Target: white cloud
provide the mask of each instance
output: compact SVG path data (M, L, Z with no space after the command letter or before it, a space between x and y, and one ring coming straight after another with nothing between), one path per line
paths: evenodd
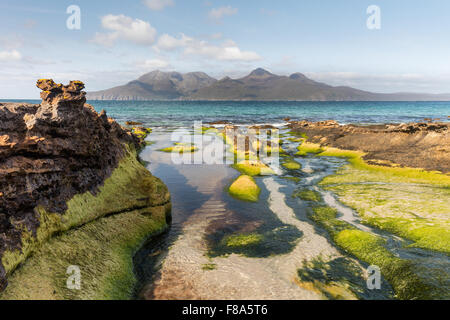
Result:
M136 65L139 69L149 70L160 69L166 69L171 66L170 65L168 61L161 59L148 59L146 60L137 62Z
M164 9L166 7L170 6L174 6L174 1L172 0L143 0L144 3L149 9L157 11Z
M109 14L101 18L102 27L107 30L112 31L105 33L97 33L92 41L98 44L106 46L112 46L116 40L124 40L141 45L150 45L154 43L157 35L156 29L151 26L148 22L138 19L134 19L121 14L122 15L113 15Z
M162 50L171 51L178 48L187 46L190 42L194 41L194 39L189 37L182 33L181 32L180 38L176 38L167 34L164 34L160 36L154 48L158 50Z
M211 19L219 21L225 16L230 16L236 14L237 14L238 10L237 8L234 8L230 6L226 6L222 7L216 8L211 9L208 15Z
M237 44L230 40L226 41L219 45L215 45L203 40L199 40L182 34L177 38L164 33L158 40L157 44L153 47L158 51L164 50L167 51L172 51L178 49L183 49L183 53L187 55L196 55L222 61L254 61L261 60L261 58L257 53L250 51L242 51L237 45Z
M22 59L22 56L20 52L16 50L12 50L8 51L0 51L0 61L18 61Z

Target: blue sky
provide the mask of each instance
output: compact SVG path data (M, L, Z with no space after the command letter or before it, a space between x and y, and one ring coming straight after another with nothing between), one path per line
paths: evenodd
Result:
M415 0L322 0L310 1L288 0L273 1L265 0L138 0L116 1L59 0L23 1L2 0L0 4L0 98L38 98L38 91L34 85L36 78L51 77L60 82L76 79L84 81L88 90L99 90L125 83L151 70L204 71L217 78L225 76L240 77L258 66L280 74L301 72L314 79L334 85L347 85L362 89L380 92L450 92L450 1L444 0L419 1ZM81 30L70 30L65 26L69 15L65 10L71 5L78 5L81 11ZM369 30L365 24L369 16L366 12L369 5L377 5L381 11L381 30Z

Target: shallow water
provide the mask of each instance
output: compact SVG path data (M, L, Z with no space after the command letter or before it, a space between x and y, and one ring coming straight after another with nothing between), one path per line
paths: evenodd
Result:
M298 270L304 268L307 262L321 262L327 269L327 276L353 290L345 289L350 298L382 299L392 297L391 287L384 282L382 291L372 292L365 288L364 264L343 254L329 239L326 233L307 218L310 204L290 195L296 190L306 188L318 188L317 183L343 165L345 161L341 159L312 157L297 159L304 166L302 171L284 171L282 175L255 178L262 190L259 203L242 202L228 195L226 189L240 173L226 165L173 165L170 154L156 151L172 144L170 132L160 129L153 132L149 139L155 143L142 152L141 157L148 162L148 169L165 182L172 194L173 210L173 225L169 232L149 242L135 257L136 272L141 280L136 292L137 297L144 299L323 299L324 293L299 285ZM255 232L264 235L264 240L259 245L241 248L229 248L223 244L223 239L232 234L247 234ZM348 271L348 265L355 266L358 277ZM288 175L302 178L299 182L285 179ZM284 149L293 149L295 145L285 144ZM336 267L337 262L341 262L340 267Z

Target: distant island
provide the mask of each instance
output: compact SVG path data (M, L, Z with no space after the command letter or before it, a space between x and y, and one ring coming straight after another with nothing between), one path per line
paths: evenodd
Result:
M289 76L279 76L259 67L243 78L235 79L228 77L218 80L202 72L181 73L175 72L164 72L157 70L146 74L135 80L124 85L105 90L94 92L88 92L87 100L181 100L204 101L450 101L450 94L397 93L382 94L365 91L345 86L333 86L314 81L301 73L294 73Z

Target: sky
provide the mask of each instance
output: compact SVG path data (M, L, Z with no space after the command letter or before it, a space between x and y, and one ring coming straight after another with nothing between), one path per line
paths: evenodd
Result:
M141 0L111 1L95 0L1 0L0 8L0 99L39 98L39 91L35 86L36 79L51 78L58 82L66 83L70 80L82 80L89 92L127 83L143 74L154 70L187 72L202 71L216 78L227 76L234 78L243 76L259 66L282 76L300 72L315 80L334 85L345 85L376 92L411 92L450 93L450 1L446 0L318 0L312 1L290 0ZM374 4L379 10L379 16L367 9ZM79 12L71 10L75 5ZM374 29L375 21L379 27Z

